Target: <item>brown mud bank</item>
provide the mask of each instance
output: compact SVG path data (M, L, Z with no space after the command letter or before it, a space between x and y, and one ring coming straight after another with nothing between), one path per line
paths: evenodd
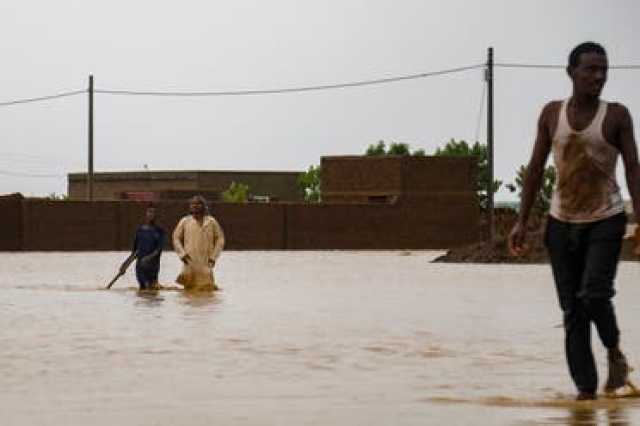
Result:
M529 249L525 255L518 257L513 256L509 252L506 234L498 235L493 242L480 242L469 245L451 249L444 255L432 260L436 262L463 263L506 263L539 264L549 262L547 251L544 245L544 226L539 231L529 232L527 242ZM623 245L621 253L620 260L627 261L636 261L640 260L638 256L633 253L635 245L632 235L627 235L623 241Z

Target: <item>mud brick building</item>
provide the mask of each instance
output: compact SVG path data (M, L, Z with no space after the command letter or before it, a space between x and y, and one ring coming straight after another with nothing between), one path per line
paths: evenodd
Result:
M322 202L337 203L345 202L350 203L389 203L400 202L413 204L440 201L445 199L455 204L462 202L464 205L475 197L476 170L475 160L470 157L420 156L328 156L321 159Z
M108 201L129 199L138 200L184 200L196 194L201 194L211 201L221 200L221 193L229 188L232 182L240 183L248 185L252 195L265 196L270 199L282 201L302 201L303 194L296 181L301 172L291 171L201 171L151 171L129 172L109 172L95 173L93 186L94 200ZM87 173L73 173L68 175L68 195L70 200L87 200Z

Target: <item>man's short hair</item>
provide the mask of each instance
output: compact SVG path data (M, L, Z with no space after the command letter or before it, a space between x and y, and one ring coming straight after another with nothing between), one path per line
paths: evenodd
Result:
M593 42L589 41L590 42L584 42L576 46L571 52L568 59L568 68L575 68L579 65L580 55L586 53L595 53L607 56L606 51L603 46L598 43Z

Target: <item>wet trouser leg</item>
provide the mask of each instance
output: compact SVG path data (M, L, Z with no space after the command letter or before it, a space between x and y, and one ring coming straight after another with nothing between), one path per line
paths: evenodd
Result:
M565 350L571 376L579 391L584 392L596 392L598 380L596 366L591 346L591 324L593 320L604 347L611 348L617 346L619 339L619 331L615 314L611 299L614 295L614 280L626 223L624 213L607 219L587 224L573 224L561 222L549 217L545 239L548 250L560 305L564 315L565 337Z
M159 268L146 268L136 265L136 276L139 286L140 290L145 290L152 289L158 281Z

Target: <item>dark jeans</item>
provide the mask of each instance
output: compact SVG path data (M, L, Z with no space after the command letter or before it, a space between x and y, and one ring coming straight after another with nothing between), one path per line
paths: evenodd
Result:
M595 324L599 336L605 348L613 348L619 344L619 331L613 305L611 299L615 294L614 281L626 224L626 215L622 213L606 219L586 224L575 224L562 222L549 216L545 236L545 244L548 250L560 305L564 315L565 339L565 350L571 376L578 390L584 392L596 392L598 381L596 366L591 346L591 321Z

